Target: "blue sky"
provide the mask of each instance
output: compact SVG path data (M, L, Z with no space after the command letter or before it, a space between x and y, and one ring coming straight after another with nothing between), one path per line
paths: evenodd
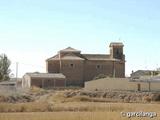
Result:
M156 0L86 0L0 0L0 53L6 53L12 62L11 68L15 75L15 62L19 62L19 76L22 76L26 72L31 72L36 71L45 72L45 59L54 55L59 50L70 46L80 50L84 53L109 53L109 43L117 41L125 44L124 50L126 57L126 75L130 74L132 70L145 69L155 69L160 66L160 53L159 55L160 47L160 13L159 15L160 7L160 1Z

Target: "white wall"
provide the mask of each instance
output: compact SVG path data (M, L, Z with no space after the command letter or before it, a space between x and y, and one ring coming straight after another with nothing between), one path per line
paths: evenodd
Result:
M85 89L90 90L97 90L95 89L102 90L130 90L137 91L138 89L138 84L140 84L142 92L143 91L148 91L149 89L149 84L146 82L130 82L128 78L107 78L103 79L96 80L85 82ZM160 82L152 82L150 86L151 90L154 91L160 91Z
M29 76L28 75L24 75L22 81L22 88L30 88L31 86L31 80Z

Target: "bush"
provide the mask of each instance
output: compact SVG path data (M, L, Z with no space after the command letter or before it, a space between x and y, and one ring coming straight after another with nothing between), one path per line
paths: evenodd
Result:
M155 94L152 96L152 100L155 101L160 101L160 94Z
M143 102L151 102L151 100L152 100L150 96L144 96L143 98Z
M103 74L99 74L99 75L94 77L93 79L95 80L105 78L109 77Z

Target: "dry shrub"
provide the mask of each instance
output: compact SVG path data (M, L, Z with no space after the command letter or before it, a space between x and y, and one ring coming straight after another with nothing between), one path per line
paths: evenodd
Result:
M25 95L21 94L14 94L12 95L0 95L0 102L13 103L22 103L27 102L31 102L35 99L31 96L27 95L23 94Z
M27 108L25 106L21 106L20 111L21 112L27 112Z
M34 86L33 85L30 89L30 92L34 93L38 93L44 91L44 89Z
M128 96L124 98L124 102L129 103L130 101L130 97Z
M48 109L48 104L46 103L40 103L36 102L38 103L32 102L30 103L19 103L15 104L9 103L0 103L0 112L39 112L50 111L50 109Z
M155 101L160 101L160 94L156 93L158 94L154 94L152 97L152 100Z
M20 106L18 105L14 106L16 105L9 103L0 103L0 112L20 112Z
M5 102L6 100L6 96L2 95L0 95L0 102Z
M105 78L109 77L108 76L103 74L100 74L96 76L92 79L95 80Z
M91 102L92 100L90 97L86 96L76 96L71 99L74 101L78 101L87 102Z
M151 102L152 100L153 99L149 96L144 96L142 99L143 102Z

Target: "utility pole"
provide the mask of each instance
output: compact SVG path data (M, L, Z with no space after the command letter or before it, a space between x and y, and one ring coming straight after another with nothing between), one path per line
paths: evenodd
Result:
M113 78L115 78L116 74L115 65L115 61L113 61Z
M17 86L18 78L18 62L16 62L16 81L15 88L15 92L17 90Z
M18 64L20 63L16 62L16 81L18 81Z
M62 64L61 57L61 52L59 50L59 65L60 63L59 74L61 71Z

